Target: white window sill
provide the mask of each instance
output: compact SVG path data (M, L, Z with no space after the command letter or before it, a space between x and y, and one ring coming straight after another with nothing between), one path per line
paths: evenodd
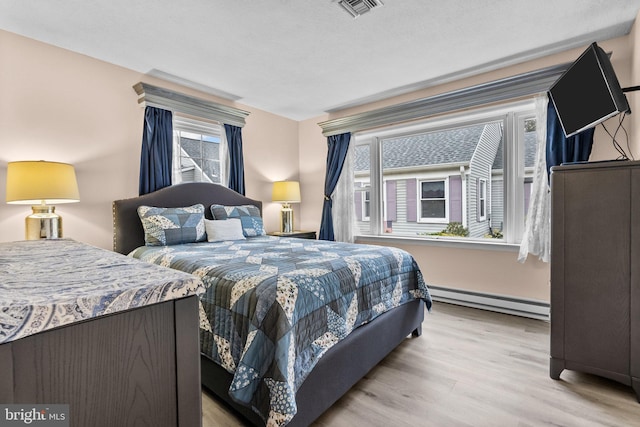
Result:
M460 239L449 237L436 236L430 237L418 237L391 235L356 235L354 240L358 243L378 243L393 244L391 243L418 245L447 247L463 249L485 250L515 252L519 252L520 244L507 243L501 240L496 239L492 241L488 239L482 240L464 239Z

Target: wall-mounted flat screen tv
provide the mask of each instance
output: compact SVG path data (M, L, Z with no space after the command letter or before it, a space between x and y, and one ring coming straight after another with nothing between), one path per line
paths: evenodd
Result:
M601 122L620 113L629 111L629 105L618 81L608 56L597 44L593 42L582 54L561 76L552 86L549 92L565 134L568 137L595 126Z

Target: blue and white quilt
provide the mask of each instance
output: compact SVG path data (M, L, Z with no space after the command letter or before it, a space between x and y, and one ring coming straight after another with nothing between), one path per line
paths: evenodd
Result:
M422 299L430 310L431 304L430 295L416 262L410 254L398 248L265 236L242 240L212 243L196 243L162 247L141 247L129 254L139 259L191 273L202 279L208 290L201 297L201 351L234 375L229 394L235 400L251 407L264 418L269 426L285 426L297 412L295 394L305 378L325 352L359 326L372 320L384 312L415 299Z

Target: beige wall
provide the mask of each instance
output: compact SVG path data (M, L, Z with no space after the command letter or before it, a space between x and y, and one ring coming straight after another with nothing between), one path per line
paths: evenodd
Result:
M326 138L322 138L320 127L316 124L322 121L328 119L327 115L308 120L299 123L299 143L300 181L302 197L300 229L319 231L322 207L324 199L324 179L325 175L327 151Z
M30 207L4 204L7 161L45 159L75 164L81 195L81 203L61 205L56 208L65 218L65 235L100 247L112 248L111 202L116 199L135 196L137 192L143 109L139 107L133 85L141 80L250 111L243 133L247 196L263 201L266 228L271 231L278 228L279 205L270 202L272 181L284 179L300 179L303 202L295 206L296 228L318 231L323 200L326 142L317 123L326 120L450 91L544 67L574 60L583 49L575 50L339 112L299 122L153 79L136 72L6 32L0 31L0 174L0 241L21 240L24 235L24 218L30 211ZM523 265L516 262L516 252L507 252L448 248L412 244L399 246L408 250L416 257L430 284L548 301L549 266L531 258ZM598 43L606 50L613 51L612 61L623 87L640 84L640 32L635 28L629 36ZM606 135L598 128L592 159L610 159L616 156ZM635 114L625 121L634 154L640 158L640 115ZM628 95L633 110L640 111L639 91Z
M56 210L64 217L65 236L105 248L111 248L112 236L111 200L137 196L143 110L137 103L137 96L132 86L141 80L250 111L243 133L247 196L264 201L266 229L277 230L279 206L271 202L271 181L278 179L298 178L298 126L297 122L258 110L235 104L147 77L139 73L0 30L0 56L2 63L0 70L0 242L24 239L24 217L30 213L30 206L6 205L5 200L7 162L21 160L45 160L66 162L75 165L81 197L80 203L59 205Z
M280 227L279 219L281 204L271 202L272 182L282 180L298 180L299 161L298 148L298 123L280 116L244 107L252 113L247 119L247 123L243 130L243 142L246 189L247 196L262 201L265 226L266 231L279 231ZM300 206L294 204L294 221L298 220Z
M413 254L423 271L425 278L429 284L448 287L545 301L549 301L549 265L541 262L535 257L531 257L523 264L517 262L517 252L466 249L419 244L393 244ZM576 59L584 48L580 48L491 72L362 106L305 121L300 124L300 171L314 171L308 174L301 172L301 179L307 201L303 207L304 225L309 228L318 227L322 198L322 182L318 186L316 171L324 171L324 161L326 157L326 142L317 123L323 121L430 96L498 79L557 64L570 62ZM637 28L630 35L598 43L607 51L613 51L612 62L623 87L640 84L640 60L638 52L640 42ZM592 160L616 158L617 154L613 149L610 139L599 126L596 132ZM629 132L632 150L636 157L640 157L640 138L636 137L640 128L640 114L628 116L624 125ZM629 99L639 112L638 95L628 94ZM617 122L615 117L606 124L612 131ZM313 196L309 196L305 191L313 191Z

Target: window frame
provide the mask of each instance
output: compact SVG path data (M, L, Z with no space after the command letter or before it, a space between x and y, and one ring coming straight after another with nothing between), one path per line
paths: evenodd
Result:
M228 154L226 147L226 136L222 124L216 122L182 116L174 113L173 122L173 138L172 183L177 184L183 182L182 177L182 164L181 159L187 157L196 163L191 156L183 155L181 151L183 151L180 140L180 132L188 133L199 136L200 145L201 163L195 166L200 168L200 172L201 178L205 175L203 171L204 161L215 161L219 162L220 182L216 182L209 180L205 181L201 179L194 182L210 182L228 187L228 178L227 174L229 161ZM204 155L204 143L209 141L204 141L204 136L219 138L219 146L218 159L207 159Z
M433 118L427 118L409 123L397 124L383 128L359 132L353 135L353 140L356 145L370 145L371 160L369 177L371 190L370 227L368 234L356 229L356 237L363 241L374 241L380 239L392 239L431 242L444 242L456 244L467 244L474 247L491 248L502 245L506 247L518 247L524 230L524 120L536 118L534 97L521 100L506 102L489 106L483 106L467 111L456 111ZM504 222L502 239L472 238L467 237L461 238L434 236L391 235L383 233L383 198L382 141L386 139L489 122L502 122L503 140L503 170ZM487 185L485 196L489 200L489 186ZM486 214L489 206L485 206Z
M371 199L370 190L361 190L362 204L362 210L361 215L362 221L366 222L370 221L371 203ZM369 215L367 215L367 206L369 209Z
M478 178L478 205L477 203L478 210L478 221L487 221L488 214L487 213L487 191L488 187L487 184L487 180L483 178Z
M448 177L441 178L428 178L428 179L417 177L417 182L416 189L418 194L416 200L420 203L416 203L417 214L416 218L418 223L431 224L445 224L449 222L449 192ZM422 202L426 200L443 200L445 205L445 210L444 217L440 218L430 218L422 216ZM444 198L422 198L422 184L429 182L443 182Z

